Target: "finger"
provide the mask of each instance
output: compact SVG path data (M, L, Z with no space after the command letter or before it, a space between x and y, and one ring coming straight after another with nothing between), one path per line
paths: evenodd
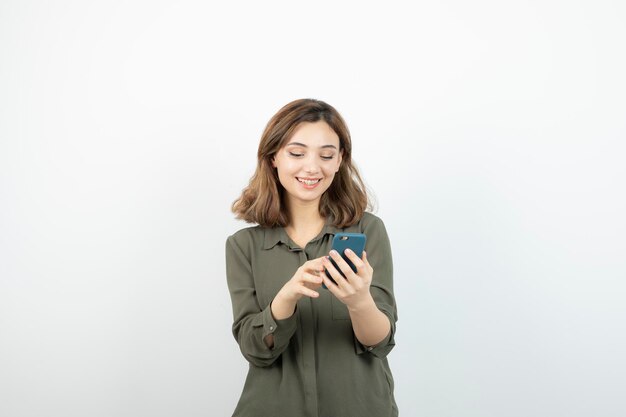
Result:
M306 287L307 286L302 286L299 291L302 295L307 296L313 298L317 298L319 295L319 293L313 290Z
M315 284L309 283L308 282L303 284L305 286L310 289L315 290L321 287L323 282L321 278L320 277L320 282Z
M323 279L324 283L327 288L335 297L339 297L341 294L341 290L339 286L324 274Z
M330 259L326 258L323 262L324 262L324 266L325 268L331 276L333 280L335 280L336 285L340 288L345 285L346 285L347 281L335 267L332 263ZM325 273L324 276L326 280L328 278Z
M303 269L308 271L317 272L323 271L323 261L322 263L324 256L319 258L308 261L303 264Z
M341 256L337 251L333 250L331 250L330 255L337 265L340 271L341 270L342 271L348 281L352 278L354 278L354 272L350 266L348 264Z
M303 281L308 282L314 284L321 284L322 282L322 276L313 274L305 272L301 275Z
M364 264L366 268L368 268L372 273L373 271L373 269L367 258L367 255L365 251L363 251L362 258Z
M346 255L355 266L357 269L357 271L361 271L366 265L364 261L355 254L352 250L348 248L348 249L344 250Z

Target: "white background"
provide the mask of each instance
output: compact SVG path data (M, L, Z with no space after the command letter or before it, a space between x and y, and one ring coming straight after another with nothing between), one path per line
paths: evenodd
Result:
M224 239L246 224L235 221L229 209L254 170L257 144L266 122L283 105L296 98L315 97L333 104L345 117L353 135L355 160L376 197L392 243L399 314L397 345L389 356L401 415L435 417L626 416L626 282L626 56L626 7L624 1L520 1L342 2L6 1L0 2L0 415L4 417L41 416L230 416L241 391L247 367L230 332L232 317L224 270Z

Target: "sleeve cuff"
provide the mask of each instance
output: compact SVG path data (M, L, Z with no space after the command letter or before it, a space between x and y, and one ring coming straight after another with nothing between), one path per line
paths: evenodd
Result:
M274 346L272 350L281 349L285 344L286 346L296 330L297 326L297 307L293 315L288 318L281 320L275 320L271 311L271 302L263 311L259 317L257 323L254 323L255 327L262 327L262 336L263 340L268 335L272 334L274 339Z

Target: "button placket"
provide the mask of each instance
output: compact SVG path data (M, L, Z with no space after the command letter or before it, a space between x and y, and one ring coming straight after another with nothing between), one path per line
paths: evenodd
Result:
M315 362L314 341L315 337L312 324L313 322L312 300L306 296L305 303L306 308L301 309L301 324L305 324L301 329L303 339L302 366L304 372L305 396L306 406L309 412L308 415L313 416L317 416L318 405L317 400L318 395L317 390L317 378L315 372ZM309 257L306 248L299 251L300 260L300 264L307 262Z

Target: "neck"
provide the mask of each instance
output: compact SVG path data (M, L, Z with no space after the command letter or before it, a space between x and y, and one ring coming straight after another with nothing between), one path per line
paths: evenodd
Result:
M320 229L326 220L319 214L319 200L311 202L291 201L288 202L288 208L290 216L290 221L287 228L296 231L304 231L312 229Z

